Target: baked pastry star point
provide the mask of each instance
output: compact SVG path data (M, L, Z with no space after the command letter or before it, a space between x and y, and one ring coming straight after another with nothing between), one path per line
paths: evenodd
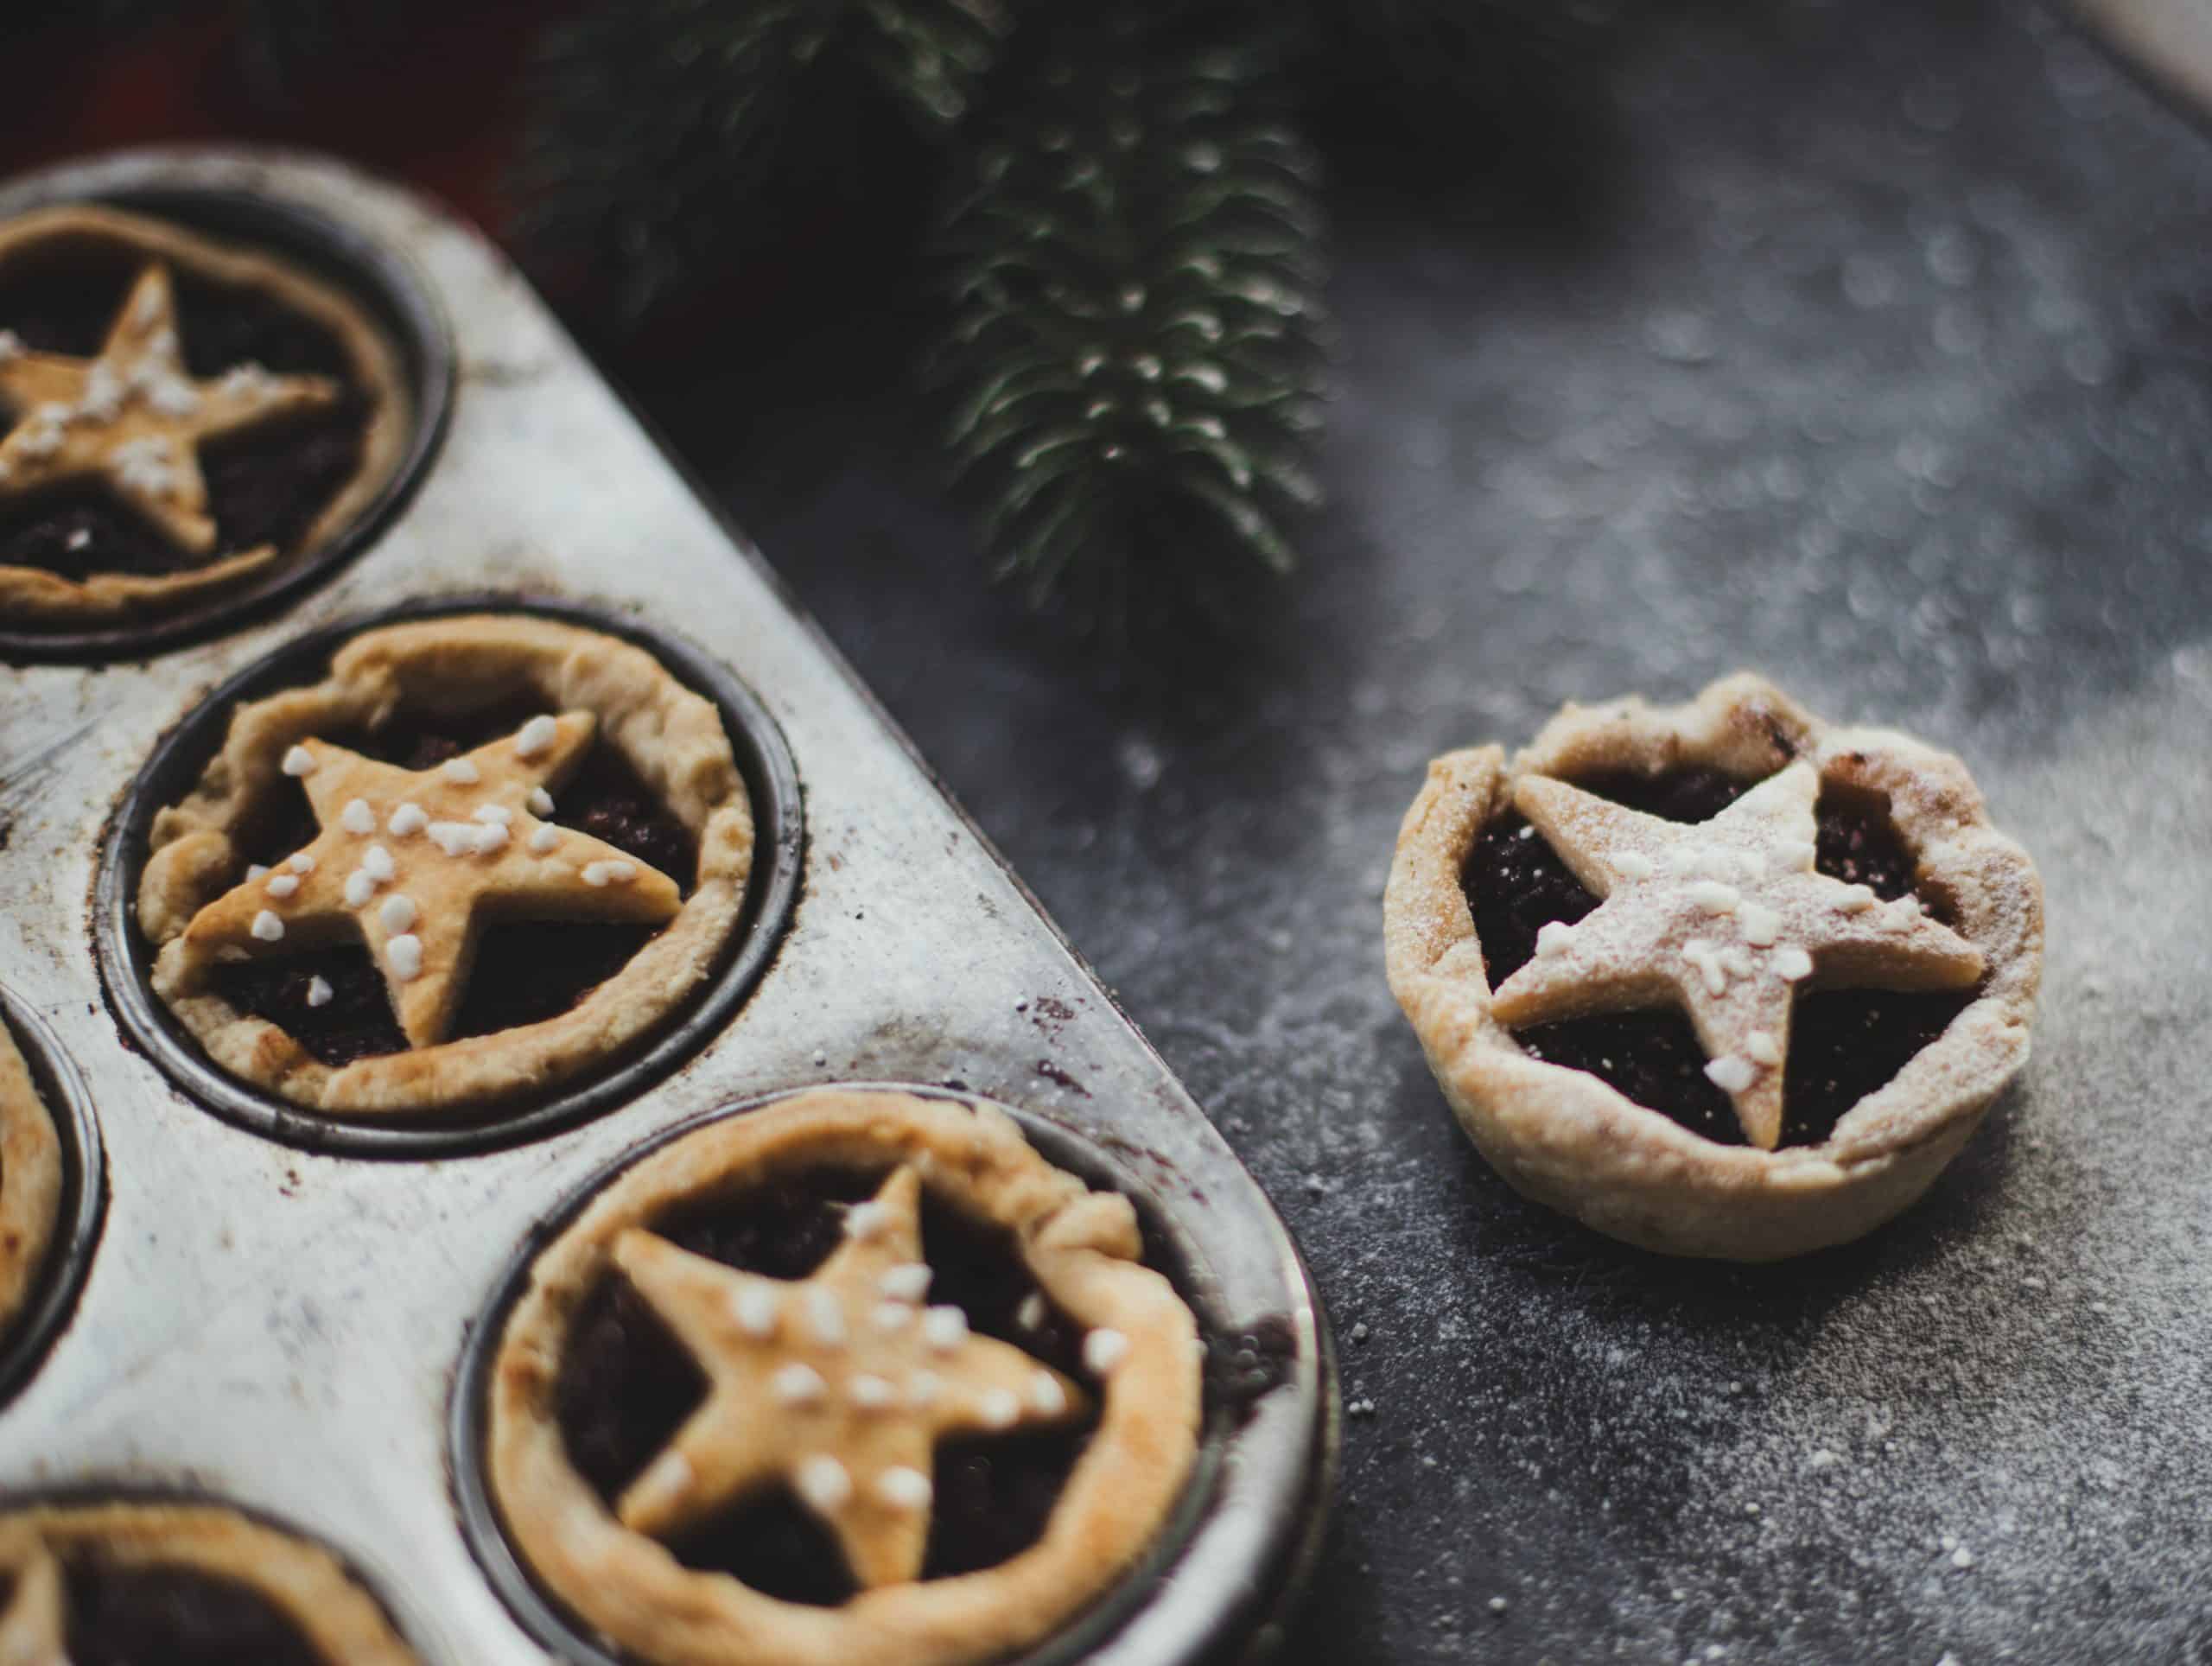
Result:
M1494 991L1492 1012L1508 1027L1676 1001L1688 1014L1709 1059L1705 1074L1728 1096L1748 1141L1769 1151L1779 1145L1789 1022L1797 984L1814 975L1827 984L1912 989L1970 988L1985 970L1980 951L1923 912L1910 894L1884 902L1865 886L1847 885L1815 868L1818 772L1800 759L1758 784L1707 822L1684 824L1635 811L1555 779L1525 774L1515 786L1514 803L1600 904L1579 921L1543 926L1534 957Z
M893 1292L921 1293L920 1177L911 1163L894 1171L874 1197L848 1211L845 1240L808 1279L789 1282L745 1272L685 1250L644 1229L624 1230L610 1249L613 1261L702 1368L710 1383L707 1399L616 1501L616 1517L631 1529L664 1538L751 1492L781 1483L836 1535L854 1579L865 1589L918 1578L928 1542L934 1446L944 1435L1062 1424L1084 1412L1084 1389L1016 1347L969 1331L958 1308L933 1307L913 1322L880 1323L885 1306L915 1307Z

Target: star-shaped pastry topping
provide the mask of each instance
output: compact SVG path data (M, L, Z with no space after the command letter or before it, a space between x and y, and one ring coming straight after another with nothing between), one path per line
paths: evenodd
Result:
M934 1443L944 1435L1061 1424L1083 1415L1085 1396L1076 1384L1013 1345L970 1332L958 1307L922 1306L931 1274L921 1256L919 1176L911 1165L896 1170L874 1199L848 1211L846 1240L810 1278L794 1283L746 1273L685 1251L646 1230L626 1230L613 1245L613 1261L703 1368L710 1384L707 1400L617 1500L617 1517L629 1529L663 1538L712 1515L746 1493L780 1481L836 1534L855 1580L866 1589L919 1577L928 1540ZM1097 1330L1086 1341L1086 1360L1105 1368L1118 1355L1116 1333Z
M1773 1150L1782 1133L1783 1076L1796 986L1815 976L1823 984L1905 990L1969 988L1983 973L1982 954L1925 912L1912 895L1884 902L1865 886L1845 883L1815 870L1818 773L1801 760L1759 784L1708 822L1687 825L1638 812L1553 779L1523 775L1515 788L1515 804L1601 905L1577 923L1544 925L1533 958L1499 985L1492 1012L1509 1027L1680 999L1708 1057L1706 1074L1729 1096L1748 1141Z
M66 1666L66 1600L60 1563L44 1544L34 1537L27 1548L15 1544L7 1548L15 1552L0 1563L15 1574L14 1593L4 1612L0 1612L0 1666Z
M413 1048L444 1040L467 983L480 927L489 920L550 919L664 923L682 907L680 887L673 878L589 835L543 820L555 811L551 795L589 747L595 721L588 711L531 717L515 734L421 772L406 770L312 738L290 747L281 762L285 773L301 779L321 831L310 845L206 905L185 929L186 942L240 957L360 940L383 973L400 1028Z
M0 440L0 502L71 481L97 479L189 555L207 555L219 541L196 450L200 442L336 402L341 392L336 382L319 376L276 376L249 362L210 380L194 380L186 371L168 269L158 263L148 266L137 279L97 358L83 359L25 348L11 334L0 330L0 401L17 419Z

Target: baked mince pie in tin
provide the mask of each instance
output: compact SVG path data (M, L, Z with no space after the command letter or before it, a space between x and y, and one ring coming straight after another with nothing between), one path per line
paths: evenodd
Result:
M367 1150L430 1150L536 1129L610 1103L719 1029L763 965L795 887L798 853L795 779L771 721L734 681L688 649L569 610L417 610L391 623L337 629L276 655L217 695L165 742L111 832L106 872L110 984L120 1013L167 1066L219 1111L302 1143Z
M398 502L437 436L451 378L442 327L411 277L394 258L316 218L260 199L160 192L142 200L58 202L0 220L0 651L25 654L136 652L197 630L295 588L356 546Z
M227 1506L198 1500L124 1497L0 1504L0 1660L10 1666L419 1666L419 1656L403 1639L374 1596L327 1549Z
M682 1129L593 1187L524 1252L478 1339L456 1393L455 1466L480 1555L540 1639L565 1653L683 1666L696 1663L916 1666L998 1660L1058 1642L1078 1650L1117 1621L1112 1593L1171 1554L1194 1513L1208 1466L1209 1371L1200 1324L1126 1194L1093 1187L1042 1154L1008 1111L981 1101L874 1086L812 1089Z
M3 991L0 991L0 1396L10 1393L29 1375L71 1310L91 1258L101 1221L103 1175L98 1135L82 1082L40 1021Z
M1495 745L1437 759L1401 831L1384 905L1389 980L1453 1109L1483 1154L1516 1188L1614 1237L1659 1250L1757 1262L1856 1238L1898 1212L1928 1188L2026 1059L2044 944L2040 880L2024 849L1991 826L1981 796L1959 759L1891 729L1826 724L1756 676L1725 678L1684 707L1655 709L1638 698L1564 710L1511 760Z

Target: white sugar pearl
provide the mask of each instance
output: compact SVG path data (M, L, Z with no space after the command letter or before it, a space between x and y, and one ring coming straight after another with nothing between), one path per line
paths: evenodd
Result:
M555 802L548 791L541 785L531 788L527 800L528 807L532 814L541 817L550 816L555 811Z
M409 981L420 975L423 962L423 946L419 938L412 934L404 934L390 939L386 946L387 962L395 975L404 981Z
M1724 1091L1732 1094L1743 1092L1750 1087L1757 1077L1757 1068L1748 1059L1730 1055L1709 1061L1705 1067L1705 1075Z
M387 820L387 831L397 836L410 836L423 830L429 822L427 813L417 803L407 802L397 806Z
M977 1400L977 1416L986 1428L995 1429L1008 1429L1018 1421L1020 1414L1020 1401L1012 1391L1002 1388L993 1388L982 1394Z
M1110 1374L1127 1358L1130 1345L1128 1338L1119 1331L1103 1327L1090 1332L1085 1337L1082 1351L1084 1364L1095 1376L1104 1377Z
M473 837L473 848L478 855L492 855L502 849L509 843L511 836L506 826L495 823L477 826Z
M931 1478L912 1467L894 1466L882 1472L876 1479L875 1487L878 1497L887 1506L902 1511L916 1512L927 1508L933 1497Z
M542 824L532 831L528 841L528 848L535 854L543 855L550 853L559 843L559 830L550 824Z
M480 823L510 825L513 818L513 811L505 806L487 804L478 806L473 812L474 818Z
M557 739L558 727L555 718L540 714L531 718L524 724L515 737L514 747L517 756L526 759L536 756L548 750Z
M923 1262L907 1262L894 1266L884 1272L879 1281L879 1288L885 1296L894 1301L918 1303L927 1293L931 1281L931 1269Z
M777 1318L777 1301L774 1293L754 1284L741 1289L732 1304L734 1314L741 1331L754 1338L766 1338L773 1332Z
M283 756L280 766L284 774L296 778L304 777L313 773L317 766L317 761L312 753L303 747L296 744L288 748Z
M1040 1370L1034 1374L1030 1382L1028 1397L1033 1409L1046 1416L1058 1416L1065 1411L1068 1403L1066 1393L1058 1379L1048 1372Z
M871 1313L871 1322L877 1330L887 1332L899 1330L914 1317L915 1310L911 1305L901 1301L886 1300L876 1305Z
M441 767L441 773L446 780L459 785L475 785L481 780L480 772L476 765L467 757L457 757L447 760Z
M282 939L284 935L284 925L278 916L270 910L263 909L254 916L250 927L251 935L257 939L266 942L275 942Z
M342 889L343 899L349 906L356 908L365 907L373 896L376 887L374 880L366 872L357 869L347 876Z
M1652 878L1656 872L1656 866L1649 857L1638 851L1618 851L1611 859L1611 867L1623 878L1637 881Z
M843 1225L846 1235L856 1240L869 1241L879 1236L889 1224L889 1211L883 1205L869 1200L852 1205L844 1215Z
M289 858L286 864L294 873L302 875L313 873L317 866L315 858L304 853L297 853Z
M802 1500L817 1511L829 1512L838 1509L851 1499L853 1487L849 1474L841 1462L827 1454L817 1454L804 1459L794 1472L794 1485Z
M258 881L266 877L272 871L267 864L254 863L249 865L246 870L246 879L250 881Z
M279 874L270 878L265 887L268 895L278 899L288 899L296 893L299 884L298 876L289 874Z
M597 888L602 888L609 883L608 864L602 862L595 862L585 865L581 873L581 877L586 885Z
M772 1390L779 1400L787 1404L800 1405L817 1402L824 1397L827 1385L819 1373L802 1362L791 1362L778 1368L771 1378Z
M1863 884L1854 884L1847 887L1842 895L1838 898L1835 905L1839 911L1847 914L1856 914L1873 906L1877 900L1871 889Z
M1777 941L1783 922L1779 912L1764 904L1748 900L1739 905L1737 916L1738 927L1745 942L1756 947L1770 946Z
M965 1313L957 1307L938 1306L929 1309L923 1318L923 1336L928 1345L939 1352L950 1352L957 1349L968 1335L969 1326Z
M345 830L361 836L372 834L377 829L373 812L365 798L356 798L347 801L340 811L340 821Z
M413 900L403 894L395 894L385 899L378 908L378 919L387 932L397 933L408 932L416 921L418 911Z
M388 849L380 843L372 843L362 853L361 869L379 884L390 881L396 874L396 864Z
M1537 955L1546 957L1560 954L1568 950L1573 940L1573 929L1570 925L1557 920L1547 923L1539 929L1535 951Z
M1046 1317L1046 1304L1041 1294L1033 1292L1024 1299L1016 1310L1016 1321L1023 1328L1033 1331L1041 1327Z
M887 1379L876 1375L864 1373L856 1375L848 1383L848 1393L854 1404L862 1410L877 1411L887 1409L892 1405L896 1396L894 1386Z
M826 1347L842 1346L848 1340L848 1329L844 1312L836 1295L826 1288L817 1288L809 1290L806 1296L806 1315L810 1328L817 1340Z
M1744 1052L1751 1060L1764 1065L1771 1066L1782 1063L1783 1053L1774 1037L1765 1030L1753 1030L1745 1037Z
M332 985L320 975L311 977L306 995L307 1004L311 1008L320 1008L329 1003L334 997L334 992Z
M608 878L612 882L619 884L629 882L635 876L636 869L633 864L624 861L610 861L605 864Z
M1689 897L1702 912L1713 915L1724 915L1734 912L1740 901L1740 894L1735 887L1715 880L1700 880L1688 887Z
M1810 975L1814 968L1810 956L1801 947L1785 946L1774 951L1769 962L1774 971L1785 981L1797 982Z
M437 821L429 823L426 831L430 840L448 856L459 856L473 850L479 829L473 823L453 821Z
M1767 855L1775 871L1780 873L1812 871L1818 858L1816 846L1811 841L1783 840L1770 846Z

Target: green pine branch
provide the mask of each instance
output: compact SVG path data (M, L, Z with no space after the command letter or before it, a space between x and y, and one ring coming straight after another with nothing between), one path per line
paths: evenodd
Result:
M1060 24L1018 82L938 237L938 269L955 316L935 369L957 398L950 447L983 506L983 531L1001 571L1038 601L1067 591L1097 624L1125 624L1141 591L1218 600L1262 571L1287 572L1295 562L1290 516L1319 498L1306 460L1318 417L1323 325L1324 232L1312 155L1291 124L1275 54L1264 39L1195 41L1149 29L1128 14Z
M606 0L578 18L549 30L535 51L518 184L524 207L518 228L527 245L552 258L579 258L609 274L620 308L633 319L748 232L766 238L771 220L794 202L854 197L883 156L852 154L886 110L908 135L939 141L966 113L1007 26L997 0Z

